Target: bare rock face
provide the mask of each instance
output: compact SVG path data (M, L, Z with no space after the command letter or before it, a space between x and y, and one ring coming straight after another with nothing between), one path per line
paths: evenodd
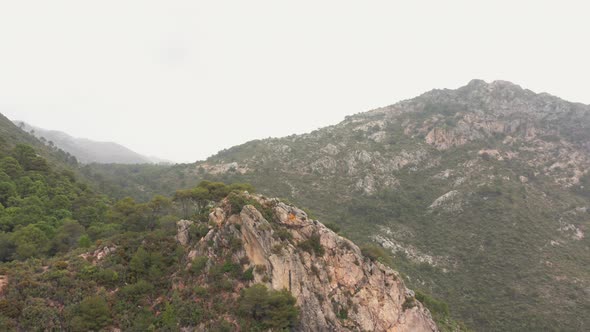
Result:
M189 239L189 229L190 227L193 223L193 221L185 220L181 220L177 222L177 234L176 238L179 243L184 246L188 245Z
M458 190L453 190L437 198L429 207L429 209L441 209L448 212L458 212L462 210L462 205L461 194Z
M245 205L239 214L232 214L227 201L213 212L209 218L218 225L196 244L195 250L198 255L216 259L216 251L211 247L228 245L232 238L240 238L242 248L235 253L233 259L245 263L244 268L255 267L254 283L262 283L275 290L288 289L296 299L301 312L300 321L297 331L439 331L428 310L414 298L413 292L407 289L398 273L383 265L363 257L359 248L352 242L338 235L317 221L311 220L304 211L272 199L266 199L256 196L248 196L260 203L268 220L252 205Z
M4 289L8 284L8 278L6 276L2 275L0 275L0 296L3 293Z
M94 264L98 263L109 255L116 252L117 248L118 247L114 245L109 247L109 246L102 247L97 249L93 252L86 253L79 255L81 257L88 261L92 262Z

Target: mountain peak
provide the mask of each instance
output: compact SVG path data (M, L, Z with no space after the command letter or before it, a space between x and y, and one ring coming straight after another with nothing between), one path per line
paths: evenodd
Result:
M481 90L490 91L501 90L524 91L530 91L523 89L520 85L504 80L495 80L489 83L483 80L479 79L473 79L465 86L458 89L461 90Z

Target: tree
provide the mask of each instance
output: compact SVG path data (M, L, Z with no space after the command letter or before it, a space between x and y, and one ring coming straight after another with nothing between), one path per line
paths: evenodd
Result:
M189 213L192 202L192 191L190 190L177 190L174 195L173 197L173 201L179 203L181 206L182 211L184 219L189 217Z
M146 211L146 205L142 204L137 204L134 199L130 197L127 197L115 203L113 207L110 212L110 218L112 222L121 224L125 229L132 230L144 230L145 228L144 219Z
M269 291L266 286L260 284L256 284L251 287L243 290L239 302L239 311L242 316L248 319L252 319L261 329L283 330L295 327L299 314L295 299L287 290L277 291Z
M172 204L171 200L161 195L155 195L152 199L147 205L147 209L149 210L150 214L150 219L148 223L148 229L153 230L159 217L161 217L171 208Z
M45 234L38 228L32 224L18 229L14 234L13 238L16 248L16 255L18 259L26 259L32 257L39 257L46 253L49 246L49 240Z
M2 232L0 232L0 262L7 261L11 260L14 254L15 250L15 246L11 234Z
M51 200L48 206L51 210L57 210L61 209L68 210L71 208L71 204L70 200L66 195L60 194L59 195L55 195Z
M56 309L48 305L44 299L38 298L29 298L20 316L19 323L28 331L40 331L59 330L60 326L58 313Z
M4 181L6 182L0 182L0 203L5 206L10 206L8 205L10 197L14 197L18 196L16 185L14 183Z
M173 305L172 305L168 302L166 302L164 311L162 313L161 320L163 329L168 331L176 331L178 323L177 318L176 311Z
M22 167L26 170L36 170L37 162L38 164L37 158L38 159L37 155L35 151L31 146L23 144L17 144L15 148L13 149L12 153L14 157Z
M8 156L9 157L4 157L0 162L0 169L10 176L13 179L21 175L23 171L23 169L18 160L12 157Z
M66 252L72 248L76 247L80 238L84 233L85 229L77 221L71 220L66 220L58 229L56 234L53 240L52 252Z
M108 325L111 321L110 309L105 299L99 296L92 296L84 299L79 305L78 310L78 314L71 320L72 330L77 331L99 331Z

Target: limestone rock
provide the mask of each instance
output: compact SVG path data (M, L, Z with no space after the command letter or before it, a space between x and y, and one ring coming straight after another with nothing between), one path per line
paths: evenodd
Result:
M244 268L257 267L253 283L263 283L275 290L288 289L296 299L301 311L300 323L296 331L438 331L428 310L415 300L415 307L403 306L412 292L407 289L398 273L378 262L374 262L362 256L360 249L352 242L338 235L317 221L310 219L304 211L273 199L266 199L259 196L249 196L255 199L268 211L272 211L273 220L266 220L260 211L250 205L245 205L240 213L220 218L226 221L219 224L221 211L229 211L223 205L210 214L210 220L221 226L211 231L195 245L195 254L215 259L218 254L210 247L221 246L233 237L239 237L243 248L235 253L233 259L248 262ZM323 247L323 252L302 250L300 244L313 238ZM289 239L282 239L275 234L279 231L290 233ZM346 318L342 318L341 312L347 312Z
M429 207L431 209L441 209L448 212L453 212L462 211L462 205L461 194L458 190L453 190L436 199Z
M192 224L193 224L193 221L185 220L181 220L177 222L177 234L176 238L179 243L185 247L188 243L190 238L189 235L189 229Z

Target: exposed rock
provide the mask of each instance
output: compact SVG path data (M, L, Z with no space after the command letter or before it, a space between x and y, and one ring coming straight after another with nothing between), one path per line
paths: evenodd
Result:
M337 155L340 151L340 149L336 146L332 144L329 144L324 147L321 151L329 155L333 156Z
M478 155L484 158L493 158L497 160L504 160L500 153L497 149L483 149L479 151L478 150Z
M466 138L456 134L454 131L441 128L433 128L427 135L425 139L426 143L434 146L440 150L445 150L455 146L463 145L467 142Z
M4 275L0 275L0 295L2 295L5 287L8 285L8 278Z
M80 257L84 258L85 260L90 261L94 264L98 263L99 262L106 257L112 253L116 252L117 246L112 245L114 246L106 246L95 250L94 252L81 254Z
M441 209L447 212L454 212L461 211L463 203L461 199L461 195L459 191L453 190L436 199L429 207L431 209Z
M267 209L272 209L274 220L267 221L258 210L250 205L244 206L240 214L221 217L212 212L211 221L217 223L222 219L226 221L208 234L194 247L198 254L216 258L216 253L210 247L220 246L232 237L240 237L243 248L233 256L238 260L246 256L249 263L244 268L251 266L261 267L255 275L254 283L264 283L276 290L287 289L294 295L301 310L301 322L296 331L344 331L348 330L371 331L438 331L429 312L418 301L412 309L404 305L408 296L413 294L406 287L398 274L386 266L363 257L359 248L352 242L338 235L317 221L310 220L304 211L274 200L251 196L256 199ZM324 253L303 250L298 245L317 237ZM273 235L279 229L289 232L293 238L283 240ZM339 312L347 312L347 319L339 318ZM222 206L217 212L230 211Z
M244 174L250 171L250 170L247 166L241 165L236 162L230 162L232 163L220 164L214 164L204 163L199 165L208 173L216 175L217 174L231 173L231 172L240 174Z
M193 221L185 220L181 220L177 222L177 233L176 238L179 243L185 247L188 243L190 238L189 233L190 226L193 225Z
M387 132L383 131L379 131L369 135L369 139L370 139L378 143L384 143L387 139Z

